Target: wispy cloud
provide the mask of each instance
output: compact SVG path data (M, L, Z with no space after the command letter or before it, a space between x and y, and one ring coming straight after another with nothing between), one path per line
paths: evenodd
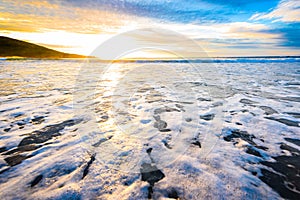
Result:
M95 7L117 12L120 14L127 14L142 17L152 18L161 22L178 22L187 23L196 21L200 23L211 21L220 21L225 20L223 15L221 15L220 11L225 9L222 5L214 4L207 1L202 1L170 0L126 0L122 1L114 0L102 0L98 1L88 0L84 1L76 0L67 0L66 4L76 7L82 7L80 8L89 7L87 8Z
M105 33L109 32L114 33L121 28L136 23L141 19L145 24L147 20L143 18L138 18L133 20L131 15L118 13L118 12L101 9L97 7L90 7L85 6L81 7L72 6L69 4L64 3L60 1L55 1L51 4L47 1L33 1L25 0L23 1L4 1L0 2L0 31L10 32L9 31L33 32L64 31L79 33L94 34Z
M282 40L282 33L278 32L272 32L272 28L265 24L245 22L235 22L231 23L215 24L208 26L203 26L201 30L195 27L194 32L189 30L191 34L193 32L193 38L201 43L205 40L207 42L203 44L204 47L213 50L216 53L211 55L231 55L258 55L264 51L263 56L272 49L275 51L278 50L279 54L280 54L281 49L277 47L281 44ZM209 30L208 32L204 30Z
M278 5L276 8L269 12L263 13L257 13L253 15L250 19L251 20L256 20L269 19L274 21L274 22L278 21L287 22L300 22L300 1L298 0L282 0Z

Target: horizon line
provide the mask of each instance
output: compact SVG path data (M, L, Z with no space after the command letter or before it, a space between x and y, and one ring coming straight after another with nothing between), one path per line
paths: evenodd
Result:
M102 59L98 57L94 56L86 56L82 58L48 58L26 57L14 56L0 57L0 60L16 60L20 59L47 60L67 59L69 60L76 59L80 59L80 60L84 59L97 60L105 62L125 62L146 61L186 61L190 60L194 61L206 59L208 60L210 59L214 60L215 59L240 59L238 58L244 59L242 58L250 59L254 59L265 58L270 59L275 58L273 59L280 58L300 58L300 55L289 55L277 56L279 55L273 56L254 56L248 55L250 56L221 56L201 57L194 57L182 58L168 57L144 58L132 58L112 59Z

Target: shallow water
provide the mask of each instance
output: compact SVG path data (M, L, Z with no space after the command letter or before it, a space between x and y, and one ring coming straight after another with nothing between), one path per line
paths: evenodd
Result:
M299 129L300 103L300 62L265 62L195 63L117 63L109 65L105 63L74 60L18 60L16 61L0 61L0 175L1 199L119 199L175 198L188 199L299 199L300 193L300 133Z

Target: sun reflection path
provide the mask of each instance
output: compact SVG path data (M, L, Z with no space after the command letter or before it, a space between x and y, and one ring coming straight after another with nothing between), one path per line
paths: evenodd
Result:
M110 168L132 172L139 172L143 163L153 163L160 168L168 166L187 150L193 140L200 140L199 123L200 108L197 102L197 98L202 91L194 89L195 83L205 83L205 75L201 74L193 64L187 65L183 68L169 63L105 63L96 63L92 65L86 65L82 67L78 77L74 101L74 106L78 113L86 118L90 131L82 136L82 140L90 151L96 153L99 160ZM119 35L96 48L94 55L105 50L111 58L118 58L143 48L140 44L123 41L124 35ZM202 133L202 138L209 139L208 146L204 143L202 152L206 153L215 145L217 137L206 136L212 132ZM161 49L161 47L150 44L144 48ZM176 33L170 32L172 37L185 37ZM197 46L193 41L184 38L193 45ZM160 30L166 36L167 30ZM122 44L119 49L113 45ZM180 53L172 51L178 57ZM199 52L204 52L198 45ZM153 31L148 29L141 32Z

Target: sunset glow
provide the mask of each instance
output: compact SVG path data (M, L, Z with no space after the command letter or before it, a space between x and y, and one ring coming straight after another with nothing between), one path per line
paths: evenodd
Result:
M245 4L234 3L225 5L225 1L204 1L190 2L178 1L174 2L166 1L123 1L112 3L104 1L43 1L9 1L5 0L0 2L0 35L6 36L31 42L64 52L88 55L98 46L109 38L121 33L139 28L168 29L182 34L198 42L201 47L206 50L210 56L227 56L232 55L236 56L269 55L299 55L299 45L295 38L300 30L298 25L300 17L299 1L295 0L271 1L259 2L251 1ZM164 43L153 35L149 35L142 38L132 37L132 41L136 40L140 42L141 40L159 43ZM161 57L157 54L137 53L136 56L151 57ZM191 14L185 14L191 9L197 9ZM188 55L189 48L181 44ZM168 11L173 8L174 12Z

